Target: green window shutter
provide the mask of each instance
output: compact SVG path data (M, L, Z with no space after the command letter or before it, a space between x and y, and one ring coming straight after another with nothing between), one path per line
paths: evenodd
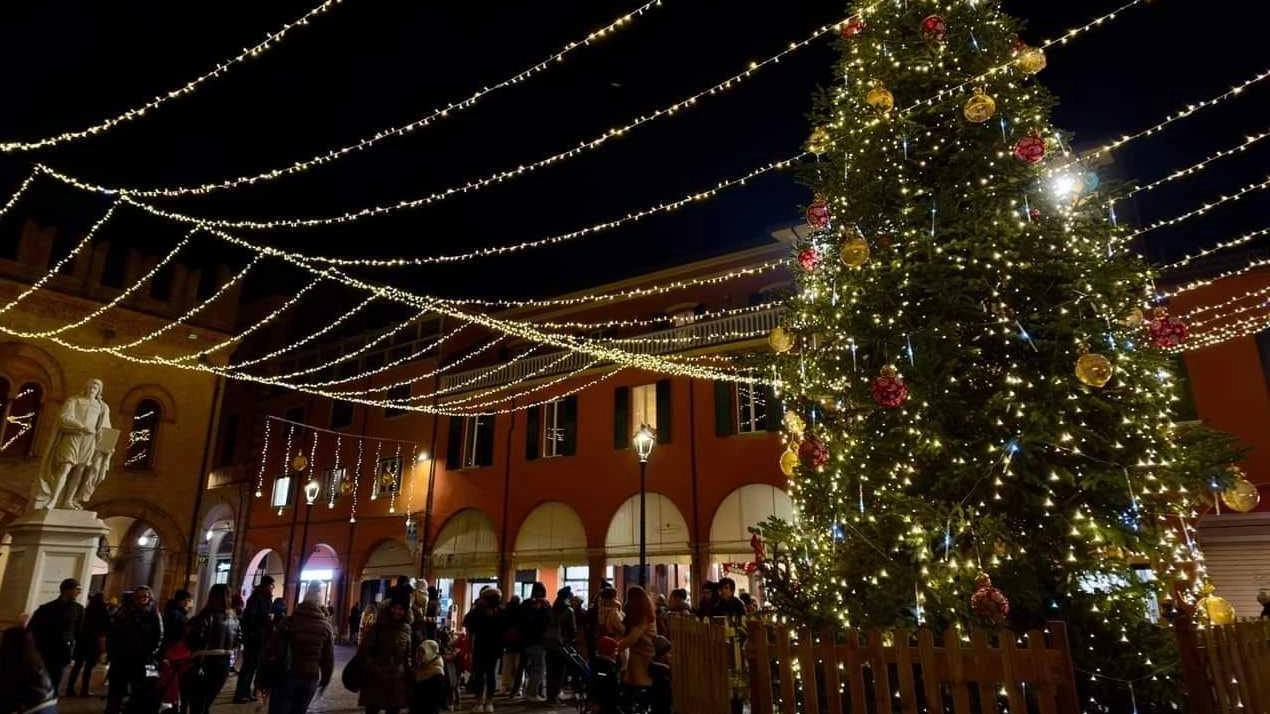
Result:
M493 462L495 427L495 419L494 415L478 417L477 431L478 431L475 462L477 466L491 466Z
M657 439L659 444L667 444L671 442L672 429L671 418L672 413L671 404L671 379L664 379L656 382Z
M560 424L563 432L562 455L576 455L577 443L577 395L572 395L563 400L561 405Z
M454 470L460 468L462 461L463 434L464 418L459 416L450 416L449 421L447 442L446 465L447 470Z
M534 460L540 457L541 420L543 409L540 405L529 409L526 413L527 420L526 431L526 460Z
M623 386L615 389L614 410L614 448L621 449L629 447L632 434L630 426L630 388Z
M725 437L736 433L735 406L735 391L732 383L728 382L716 381L714 385L715 427L716 436Z

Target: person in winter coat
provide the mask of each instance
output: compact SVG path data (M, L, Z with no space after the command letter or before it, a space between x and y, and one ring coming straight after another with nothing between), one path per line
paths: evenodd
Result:
M360 601L354 603L349 614L349 625L350 643L356 645L358 640L358 636L361 626L361 621L363 612L363 608Z
M6 629L0 637L0 670L5 674L0 679L0 710L8 714L15 711L24 714L58 714L58 702L55 689L44 663L37 649L33 636L20 625Z
M527 682L524 694L526 699L537 702L543 702L547 700L543 693L546 671L546 651L544 637L551 620L551 603L548 599L545 584L536 581L531 588L531 598L520 606L518 622L524 647L524 656L526 663Z
M611 586L607 585L600 590L599 602L596 611L596 621L595 625L597 637L612 637L620 640L625 633L625 629L623 624L625 617L621 602L617 600L616 590Z
M435 640L427 639L422 642L416 652L413 673L414 681L410 714L437 714L443 710L448 698L448 683L445 676L444 661L438 644Z
M274 579L266 574L254 589L244 606L240 621L243 654L233 703L242 703L255 701L254 679L264 648L272 634L273 618L271 613L274 588Z
M328 687L334 668L334 634L332 626L321 605L321 583L311 583L306 591L305 598L290 616L279 624L273 637L275 649L285 646L290 649L290 669L278 680L273 683L269 699L269 714L304 714L317 692Z
M86 697L90 695L90 684L93 670L105 648L105 639L110 627L111 617L102 593L98 592L90 596L88 605L85 610L84 620L76 639L74 662L66 688L66 697L74 696L75 682L82 677L79 696Z
M76 600L82 591L79 582L71 577L61 582L59 597L40 606L27 622L27 630L31 633L55 689L59 687L64 670L72 661L76 642L84 617L85 608Z
M501 688L503 692L510 694L513 699L521 696L524 673L523 651L524 647L519 626L521 600L518 596L512 596L505 605L503 613L507 626L504 632L504 651L501 667Z
M395 593L386 606L381 608L373 626L363 633L363 640L359 650L364 657L365 683L358 695L358 703L369 714L376 714L381 711L394 714L409 706L411 691L410 665L411 653L411 629L407 620L410 603L409 598Z
M164 641L161 649L165 651L174 643L180 641L184 638L186 625L193 605L193 596L187 591L182 589L176 591L173 596L166 604L163 612L164 634Z
M629 650L630 654L622 683L635 688L646 688L652 685L649 668L655 653L654 639L657 635L654 607L651 600L645 591L640 586L631 586L627 592L624 626L626 634L619 644L619 650Z
M157 663L163 639L163 622L149 587L142 585L137 587L115 614L107 640L107 646L110 665L108 676L108 692L105 714L120 714L125 695L129 698L128 714L152 714L159 709L158 692L154 678L157 674Z
M484 590L464 619L463 625L472 640L473 678L474 690L478 699L477 706L473 711L493 712L493 692L496 687L495 670L503 649L504 632L507 625L501 603L501 591L491 587Z
M546 651L547 676L546 687L546 700L554 706L559 704L559 697L567 660L564 648L571 647L577 633L573 610L570 602L573 597L572 588L566 587L558 591L557 597L551 609L549 622L543 636L543 645Z
M736 588L735 581L727 576L718 580L718 598L714 604L711 616L716 617L728 617L734 624L740 621L746 614L745 604L736 596Z
M201 611L188 622L184 641L191 654L190 668L183 684L182 700L189 708L190 714L208 714L213 703L227 680L232 656L240 640L239 622L230 604L228 587L223 584L215 584L209 590L207 602Z
M436 640L441 615L439 593L436 587L427 587L427 601L424 610L424 621L423 630L425 639Z

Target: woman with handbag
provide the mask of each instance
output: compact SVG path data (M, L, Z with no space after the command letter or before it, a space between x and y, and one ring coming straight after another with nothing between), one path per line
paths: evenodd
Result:
M189 666L184 677L182 701L188 705L190 714L209 714L212 705L227 680L233 654L240 641L239 623L230 605L228 587L224 584L216 584L211 587L205 607L188 623L185 644L190 652Z
M381 610L369 631L364 632L356 659L360 659L360 674L362 678L358 701L368 714L396 714L410 705L413 680L411 675L412 635L407 616L410 603L408 594L394 593L387 607Z

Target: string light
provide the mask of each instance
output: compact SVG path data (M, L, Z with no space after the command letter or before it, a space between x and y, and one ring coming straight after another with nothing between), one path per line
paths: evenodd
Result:
M458 416L492 416L508 414L527 410L550 403L571 395L585 391L590 388L609 379L622 371L622 368L617 368L604 373L589 381L566 391L556 394L549 398L525 404L524 405L492 410L483 410L478 406L470 411L460 410L452 413ZM516 394L499 400L494 403L503 403L516 398Z
M0 209L0 217L6 215L11 208L18 202L40 172L39 168L35 168L23 181L15 192Z
M446 388L435 390L429 393L407 398L404 402L424 401L445 394L461 391L466 387L484 379L489 375L508 370L520 361L534 353L539 349L541 345L536 345L504 361L487 371L483 371L463 381Z
M610 128L594 138L580 142L576 146L531 163L492 173L482 178L437 191L424 197L364 208L325 217L299 218L283 218L264 220L243 219L237 220L197 217L173 211L151 207L157 214L171 220L224 228L263 230L306 228L345 224L366 218L384 215L435 203L533 172L598 148L615 138L623 136L638 127L661 118L673 116L696 105L703 98L720 94L738 86L762 69L809 45L821 36L841 26L841 21L819 27L804 39L790 43L786 49L761 61L753 62L744 70L714 85L667 106L637 117L626 124ZM77 186L104 194L130 197L129 192L103 186L78 179L73 179ZM47 166L40 165L44 171L70 179Z
M305 294L318 285L320 281L315 280L305 284L292 296L280 306L237 334L207 348L191 354L174 358L178 360L188 360L197 359L240 342L251 334L277 319L285 312L301 300Z
M1258 297L1270 293L1270 285L1258 289L1246 291L1243 294L1232 297L1220 303L1198 306L1179 316L1187 321L1199 315L1211 311L1220 310L1252 297ZM1188 327L1195 327L1196 323L1188 323Z
M1189 338L1186 343L1173 350L1175 352L1189 352L1232 340L1254 335L1270 327L1270 314L1266 314L1242 319Z
M1270 130L1256 135L1246 137L1243 143L1229 149L1219 151L1192 165L1175 171L1151 183L1133 189L1117 200L1124 200L1136 195L1153 190L1169 182L1198 173L1216 161L1245 151L1256 143L1270 135Z
M1242 305L1223 312L1219 312L1210 317L1200 320L1189 321L1187 324L1188 329L1192 331L1192 334L1203 334L1198 328L1215 323L1224 321L1238 315L1257 310L1261 310L1270 307L1270 303L1264 300L1260 302L1248 305ZM1265 290L1270 292L1270 287Z
M114 346L112 350L124 350L154 340L190 319L239 284L264 256L258 253L234 276L222 285L207 299L193 306L177 319L162 326L133 341Z
M560 356L530 373L508 380L503 383L462 398L448 400L441 405L442 408L450 408L457 405L469 403L490 395L530 381L537 377L547 373L568 360L577 358L573 353L565 352ZM516 397L542 390L545 387L558 383L594 366L597 361L591 361L582 367L545 384L517 393ZM490 370L479 372L476 379L483 379L500 370L496 367ZM455 385L448 389L451 393L461 391L462 385ZM432 395L440 394L439 390Z
M410 376L398 381L379 386L356 390L337 390L330 393L337 395L362 395L387 391L403 386L408 385L433 376L450 371L483 353L503 340L499 337L487 342L483 345L460 358L423 373ZM399 362L414 358L428 350L422 349L415 353L399 359ZM320 383L308 384L303 384L299 386L313 386Z
M1182 268L1194 261L1226 249L1240 246L1265 235L1270 234L1270 226L1244 234L1236 238L1217 243L1212 247L1187 256L1179 260L1160 267L1161 272Z
M1218 281L1226 278L1238 276L1265 266L1270 265L1270 258L1254 259L1242 267L1222 272L1208 278L1194 280L1176 287L1170 290L1156 293L1156 299L1162 301L1190 291L1211 285Z
M240 53L218 64L208 71L180 87L158 95L143 104L84 128L34 140L0 142L0 152L10 153L37 150L79 140L104 133L119 125L139 118L172 100L194 93L202 84L226 74L229 70L249 59L259 57L281 42L292 29L308 22L339 4L343 0L326 0L295 20L284 25L277 31L267 35L265 40L245 49Z
M1250 193L1270 187L1270 177L1263 181L1247 185L1232 194L1222 195L1219 199L1205 204L1199 208L1171 218L1158 220L1126 235L1120 240L1127 241L1151 231L1164 227L1172 226L1183 222L1197 216L1203 215L1222 205L1239 200Z
M336 499L338 495L337 486L335 482L335 475L340 472L340 462L342 447L342 434L337 434L334 452L334 461L331 476L328 480L327 491L328 489L328 509L334 509Z
M0 315L5 314L22 302L29 296L43 287L53 276L57 274L91 242L100 228L110 220L119 204L117 199L110 206L100 219L96 221L74 247L70 253L59 260L41 277L7 304L0 308Z
M390 514L395 513L395 502L400 486L399 478L401 479L403 470L401 460L401 444L397 443L394 460L397 470L394 476L394 480L389 489L390 500L389 509Z
M598 40L616 33L652 8L662 4L662 0L652 0L587 34L584 39L572 41L545 59L497 83L482 88L461 101L446 104L406 124L377 131L350 144L318 154L283 167L199 185L149 188L131 187L105 190L108 192L121 192L141 197L173 197L208 194L222 190L271 181L334 162L351 154L369 149L386 139L405 136L472 107L489 94L522 82L563 62L567 55Z
M262 490L267 461L267 456L269 452L269 443L271 428L271 421L266 418L266 423L263 440L263 449L261 454L256 487L255 492L255 497L259 498L263 495Z
M359 439L357 442L356 462L354 480L352 490L352 504L350 512L350 523L356 523L355 516L358 504L358 493L362 471L364 441Z
M351 318L375 300L376 296L370 296L354 307L340 315L333 320L327 322L319 329L289 344L271 351L261 356L240 361L231 366L238 368L249 366L270 360L290 350L301 347L337 328L346 321ZM303 374L308 372L299 372L298 374ZM257 254L258 258L263 254Z
M583 321L568 322L546 321L533 323L545 328L591 330L609 328L643 327L657 325L669 322L675 323L676 315L665 315L660 317L629 319L615 319L591 322ZM783 303L773 301L735 308L727 308L699 313L694 313L684 326L720 317L765 311L779 306Z

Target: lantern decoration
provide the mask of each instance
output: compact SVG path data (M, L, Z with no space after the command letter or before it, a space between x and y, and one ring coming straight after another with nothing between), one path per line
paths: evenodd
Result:
M907 386L894 366L888 365L881 369L879 376L874 379L871 389L874 401L879 405L884 407L893 408L901 406L907 401L909 394Z
M842 245L840 249L840 258L843 264L853 268L862 266L869 261L870 253L870 248L868 243L857 230L855 234L848 238Z
M1110 380L1114 371L1114 366L1105 356L1085 350L1077 360L1075 366L1075 374L1081 383L1094 388L1100 388L1106 385Z
M947 23L940 15L932 14L923 19L920 26L922 36L926 41L935 43L944 41L947 34Z
M1179 346L1186 341L1188 334L1187 326L1180 319L1169 316L1164 308L1160 308L1155 310L1152 318L1147 327L1152 344L1158 348L1167 349Z
M768 342L772 350L777 353L784 353L789 351L793 348L795 340L793 336L785 329L781 326L776 326L769 334Z
M805 144L807 149L815 154L823 154L831 147L831 138L827 130L822 125L814 128Z
M840 31L842 38L847 39L853 38L861 34L865 28L865 23L859 15L854 15L842 24Z
M1243 471L1234 465L1227 469L1235 476L1233 483L1221 493L1221 501L1232 510L1242 513L1246 513L1255 509L1260 499L1259 491L1255 485L1249 481Z
M1140 308L1135 306L1120 319L1120 323L1125 326L1133 328L1141 325L1145 318L1144 311Z
M1046 55L1042 49L1023 45L1016 50L1015 63L1020 71L1027 75L1033 75L1038 73L1044 69L1047 65Z
M882 114L887 114L894 108L894 96L885 86L880 83L876 83L869 91L866 95L866 103L872 108Z
M291 465L293 470L298 472L305 470L308 464L308 458L302 453L297 453L295 457L292 460Z
M984 123L993 117L996 111L996 101L981 88L975 88L974 93L964 106L963 112L966 119L973 123Z
M789 448L781 454L779 462L781 473L787 477L794 477L799 461L799 455L792 443Z
M796 440L801 440L806 427L804 419L795 412L791 410L787 410L783 416L782 423L787 433Z
M813 469L820 469L828 463L829 459L829 451L818 439L813 436L809 436L801 442L798 448L798 457L800 461L806 468Z
M350 480L345 480L340 482L338 489L340 495L343 496L349 495L352 491L353 486L353 482Z
M1020 138L1014 145L1013 153L1016 158L1030 165L1036 165L1044 159L1046 154L1046 145L1044 139L1036 133L1032 133Z
M1010 607L1008 598L998 589L992 585L989 574L980 572L975 581L975 588L970 598L970 605L973 613L979 618L998 626L1005 623L1009 613Z
M1196 602L1197 610L1205 615L1211 625L1218 626L1232 624L1236 621L1236 614L1234 608L1223 598L1215 594L1216 587L1210 582L1206 582L1200 589L1200 593L1204 596Z
M800 266L804 271L811 272L815 270L818 266L820 261L820 255L813 247L809 247L802 250L798 253L797 259Z
M821 196L816 196L806 210L806 220L809 226L814 229L819 230L826 228L830 221L831 214L828 202Z

